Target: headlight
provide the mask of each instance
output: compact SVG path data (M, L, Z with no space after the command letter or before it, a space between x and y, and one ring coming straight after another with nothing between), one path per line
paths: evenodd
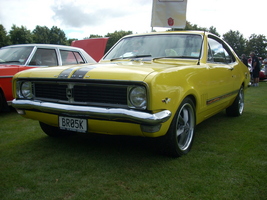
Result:
M131 88L130 87L129 96L129 101L130 105L129 106L133 108L140 108L145 109L147 104L146 90L145 87L141 86L135 86Z
M20 95L21 93L20 97L29 99L33 97L32 88L32 83L28 81L26 82L22 82L20 88Z

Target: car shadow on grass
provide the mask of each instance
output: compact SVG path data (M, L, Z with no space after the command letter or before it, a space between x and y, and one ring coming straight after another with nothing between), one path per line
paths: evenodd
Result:
M33 149L40 149L40 151L47 149L52 153L61 154L64 156L64 154L75 154L74 156L95 157L95 156L102 157L106 157L107 155L115 159L119 157L130 157L134 159L146 158L148 157L155 158L159 158L174 159L161 151L160 146L160 138L152 138L132 136L108 135L97 134L83 133L74 133L68 134L64 136L58 137L50 137L45 135L39 127L36 133L41 135L35 140L30 142L32 146L33 144ZM202 136L213 130L217 130L217 125L221 123L227 123L230 118L226 116L224 112L218 114L196 126L196 133L195 137L197 137L201 134ZM195 140L192 150L194 150L194 146L199 142Z
M118 157L132 157L133 159L137 159L149 157L159 157L163 156L157 150L157 142L152 138L139 137L131 136L109 135L78 133L74 133L72 134L60 137L54 137L44 136L33 142L37 143L33 145L40 148L40 144L45 149L53 149L54 153L65 154L75 154L75 156L94 157L108 157L106 156L112 157L115 159Z

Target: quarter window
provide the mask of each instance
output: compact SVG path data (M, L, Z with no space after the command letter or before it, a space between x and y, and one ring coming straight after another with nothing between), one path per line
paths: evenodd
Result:
M64 50L60 50L60 52L62 60L62 65L78 64L80 64L85 63L84 59L82 57L79 52L76 52Z
M233 56L230 55L232 55L227 48L224 47L222 43L212 38L208 38L208 61L211 62L229 63L233 62Z

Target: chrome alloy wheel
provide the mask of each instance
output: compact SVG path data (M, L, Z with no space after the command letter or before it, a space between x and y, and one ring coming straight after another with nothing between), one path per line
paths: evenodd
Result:
M183 104L178 114L176 126L177 127L176 136L179 149L183 151L186 151L189 147L192 141L194 133L195 123L195 115L194 110L191 104L190 103L186 103L184 104Z

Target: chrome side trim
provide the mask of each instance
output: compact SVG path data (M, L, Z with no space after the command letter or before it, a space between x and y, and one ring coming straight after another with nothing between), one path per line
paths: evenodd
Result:
M164 122L168 120L171 116L171 112L168 110L164 110L153 114L142 111L124 109L120 108L107 108L87 106L70 105L53 103L47 102L36 101L26 100L18 100L14 99L12 102L12 106L17 109L33 110L37 110L43 112L51 113L59 115L66 115L80 117L108 120L115 121L115 120L128 121L145 125L156 125Z

